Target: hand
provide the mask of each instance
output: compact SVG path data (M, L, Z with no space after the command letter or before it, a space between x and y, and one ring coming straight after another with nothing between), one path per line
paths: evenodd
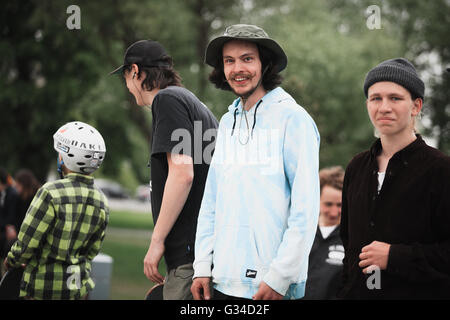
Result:
M158 270L158 266L161 259L164 253L165 249L164 242L155 240L152 240L147 253L144 259L144 272L147 278L152 281L161 285L164 281L164 279Z
M8 241L15 240L17 237L17 233L15 227L12 225L7 225L6 228L6 237Z
M261 283L258 290L254 296L253 295L253 300L282 300L284 296L280 294L267 285L265 282L261 281Z
M10 268L10 266L7 260L7 258L5 258L3 262L4 267L7 272Z
M194 300L209 300L211 299L210 288L210 278L208 277L198 277L193 280L193 283L191 287L191 292L193 296Z
M359 265L363 269L363 273L367 273L370 271L369 267L374 265L379 267L381 271L382 270L386 270L387 266L390 247L391 245L383 242L373 241L372 243L362 248L362 252L359 256L360 260Z
M5 258L3 262L5 270L6 271L8 271L11 267L8 262L8 258ZM21 264L21 267L24 269L26 266L26 264Z

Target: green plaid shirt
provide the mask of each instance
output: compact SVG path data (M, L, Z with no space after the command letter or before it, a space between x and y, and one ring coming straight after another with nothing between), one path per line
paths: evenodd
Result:
M93 185L94 181L93 177L75 173L70 173L64 179L47 183L39 189L30 206L19 232L18 239L12 247L7 257L10 267L20 267L22 263L26 265L21 285L20 296L27 296L37 299L79 299L85 296L95 285L90 275L91 269L91 261L98 253L105 235L105 231L108 221L108 212L107 201L104 195Z

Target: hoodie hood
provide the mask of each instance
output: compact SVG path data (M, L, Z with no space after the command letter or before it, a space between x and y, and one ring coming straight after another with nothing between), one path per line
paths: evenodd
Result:
M293 100L290 102L296 103L294 99L286 92L280 87L278 87L270 91L251 108L247 113L251 116L253 116L253 122L251 131L251 135L253 138L253 132L256 125L257 117L256 117L258 109L261 105L268 105L274 103L279 103L286 100ZM241 102L241 98L236 98L233 102L228 108L228 112L233 114L233 123L231 135L233 136L236 124L236 119L238 114L242 113L243 107ZM247 117L246 113L245 115L246 119Z
M262 107L265 105L270 104L274 102L281 102L284 100L292 100L293 104L295 101L292 96L285 91L285 90L280 87L278 87L274 89L266 93L266 94L261 100L263 101L260 107ZM237 114L241 113L243 107L240 98L236 98L233 102L228 108L228 112L232 114L234 113L236 108L238 109ZM250 114L254 112L255 108L255 106L254 106L247 112Z

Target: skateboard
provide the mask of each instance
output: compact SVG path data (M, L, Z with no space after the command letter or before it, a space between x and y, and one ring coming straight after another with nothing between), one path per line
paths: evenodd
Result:
M157 284L151 288L147 293L145 296L145 300L163 300L163 284Z
M1 280L0 285L0 300L19 300L20 286L24 269L22 268L12 268L6 272Z

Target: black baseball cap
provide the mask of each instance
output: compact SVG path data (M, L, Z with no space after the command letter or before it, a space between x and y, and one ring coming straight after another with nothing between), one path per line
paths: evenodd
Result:
M128 47L125 53L123 65L112 71L109 75L118 74L122 74L124 67L134 64L138 64L139 66L154 67L170 67L169 63L163 60L164 56L168 56L165 49L159 42L152 40L141 40L134 43Z

